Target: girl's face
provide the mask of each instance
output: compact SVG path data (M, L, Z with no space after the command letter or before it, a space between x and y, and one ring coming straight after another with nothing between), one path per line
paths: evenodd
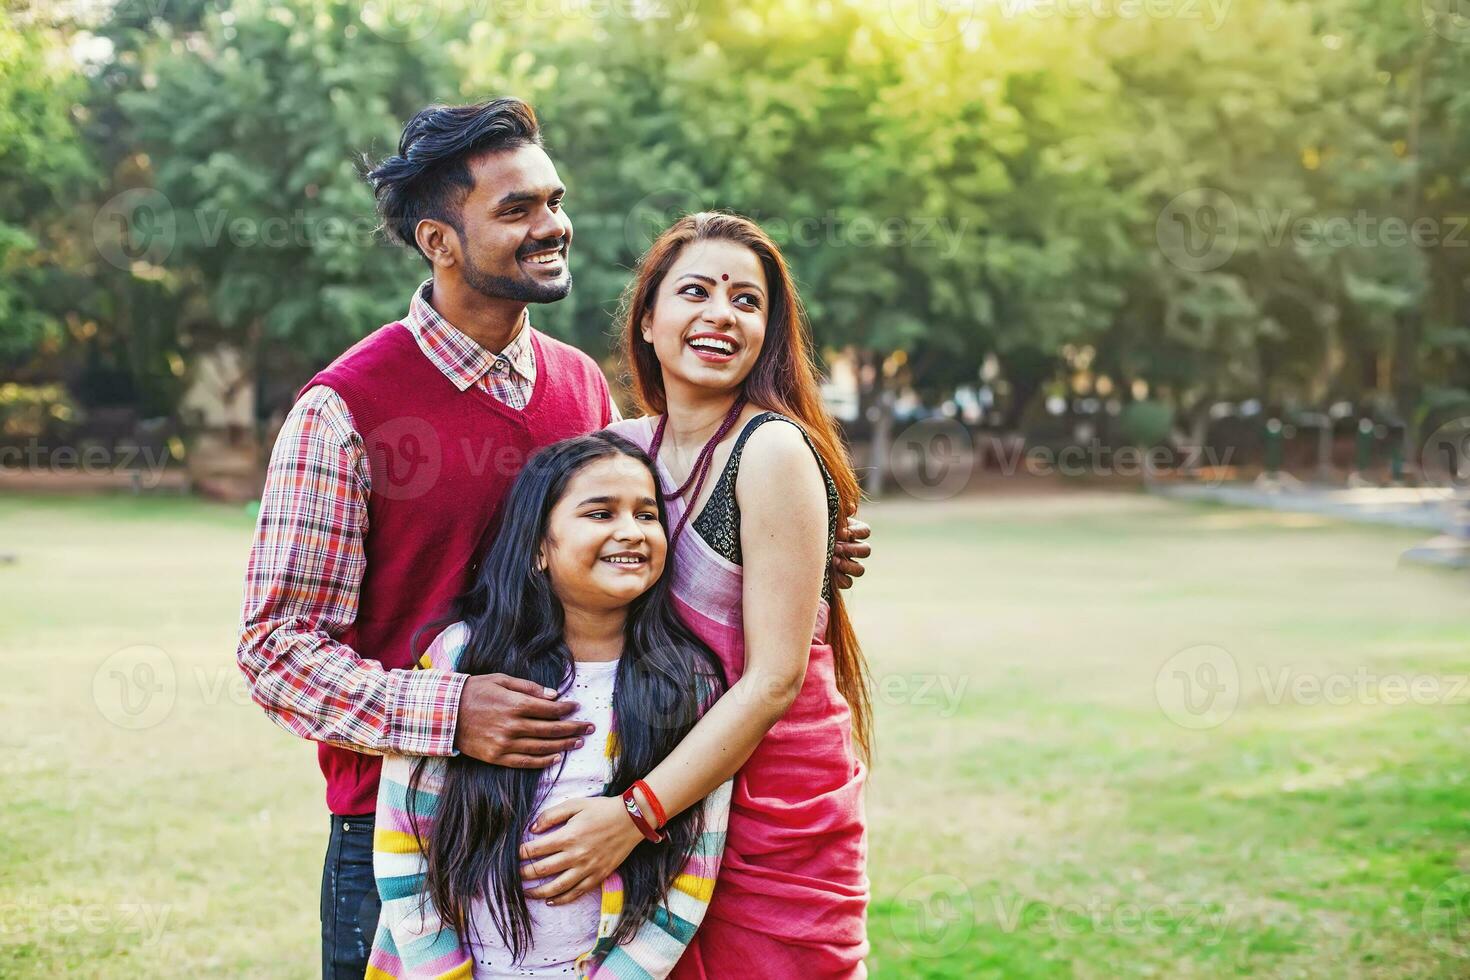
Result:
M653 479L648 469L635 459L619 454L588 463L570 479L562 496L551 511L537 562L550 577L552 589L565 606L601 610L625 606L647 591L662 575L666 552L666 535L659 518Z
M640 323L642 338L653 345L667 383L674 378L696 387L726 390L737 388L753 368L761 352L766 330L769 300L767 278L758 256L748 248L726 240L694 241L681 252L655 292L652 306Z

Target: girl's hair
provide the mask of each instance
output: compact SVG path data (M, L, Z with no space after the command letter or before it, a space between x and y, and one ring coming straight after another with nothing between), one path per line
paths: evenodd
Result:
M660 284L685 248L695 241L728 241L750 249L762 264L771 293L764 345L743 386L744 395L755 405L790 416L806 431L837 487L840 502L839 525L856 512L861 493L846 447L822 402L807 316L790 272L778 247L756 223L742 216L720 212L701 212L680 218L655 240L639 262L619 309L619 330L631 367L635 395L641 411L654 416L668 410L664 382L654 347L641 336L642 319L653 310ZM866 663L839 590L833 587L830 598L829 639L833 651L837 686L851 708L855 741L864 759L871 757L871 710Z
M469 592L457 600L454 618L465 621L470 635L454 669L472 675L503 673L566 692L573 677L573 660L564 640L564 613L547 574L534 568L551 513L574 475L592 462L622 454L655 472L646 453L619 435L601 432L557 442L534 455L515 481L504 510L502 524ZM494 924L518 961L530 950L533 940L517 852L542 801L542 770L492 766L462 754L447 758L434 829L423 848L427 861L426 893L444 921L462 936L470 935L472 900L483 896ZM609 793L620 794L656 766L691 729L705 707L725 686L716 655L677 619L671 600L671 555L664 575L628 607L624 649L615 676L616 753ZM619 869L624 889L623 913L613 940L624 942L662 899L692 853L701 831L698 806L670 819L664 843L641 842ZM408 790L410 814L426 760L416 763ZM665 522L665 503L654 477L660 522Z

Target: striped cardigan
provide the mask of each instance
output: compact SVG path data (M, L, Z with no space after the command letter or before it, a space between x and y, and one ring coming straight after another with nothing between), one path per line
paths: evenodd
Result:
M445 766L442 756L427 759L410 810L408 788L416 756L390 755L384 757L377 802L374 847L374 872L382 906L365 980L395 980L399 978L437 978L441 980L472 980L474 963L467 946L440 918L424 892L426 861L421 839L413 834L414 823L426 835L431 833ZM689 944L708 907L723 852L733 781L727 781L703 801L703 831L694 853L666 897L626 943L614 946L611 938L621 919L623 898L621 878L615 873L602 884L598 942L578 959L578 976L599 980L641 980L666 977ZM442 632L420 662L423 668L452 670L469 632L460 623ZM607 743L610 757L616 750L616 718Z

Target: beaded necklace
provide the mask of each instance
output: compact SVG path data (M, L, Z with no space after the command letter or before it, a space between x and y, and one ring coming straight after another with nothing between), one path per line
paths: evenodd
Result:
M669 546L671 551L691 516L694 504L698 501L710 469L715 448L733 426L748 402L743 393L734 403L719 427L701 450L688 477L680 487L665 496L681 499L693 484L693 492L687 502L686 508L671 537ZM668 421L667 412L661 417L649 449L649 454L656 464Z

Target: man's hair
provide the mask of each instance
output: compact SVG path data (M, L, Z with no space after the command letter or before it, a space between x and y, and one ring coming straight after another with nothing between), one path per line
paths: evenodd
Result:
M463 235L461 206L475 184L469 169L469 160L484 153L530 145L542 146L542 136L532 107L519 99L503 98L466 106L430 106L418 112L405 126L395 155L383 160L366 174L373 189L384 230L403 245L419 251L414 232L419 222L427 218L446 222Z

